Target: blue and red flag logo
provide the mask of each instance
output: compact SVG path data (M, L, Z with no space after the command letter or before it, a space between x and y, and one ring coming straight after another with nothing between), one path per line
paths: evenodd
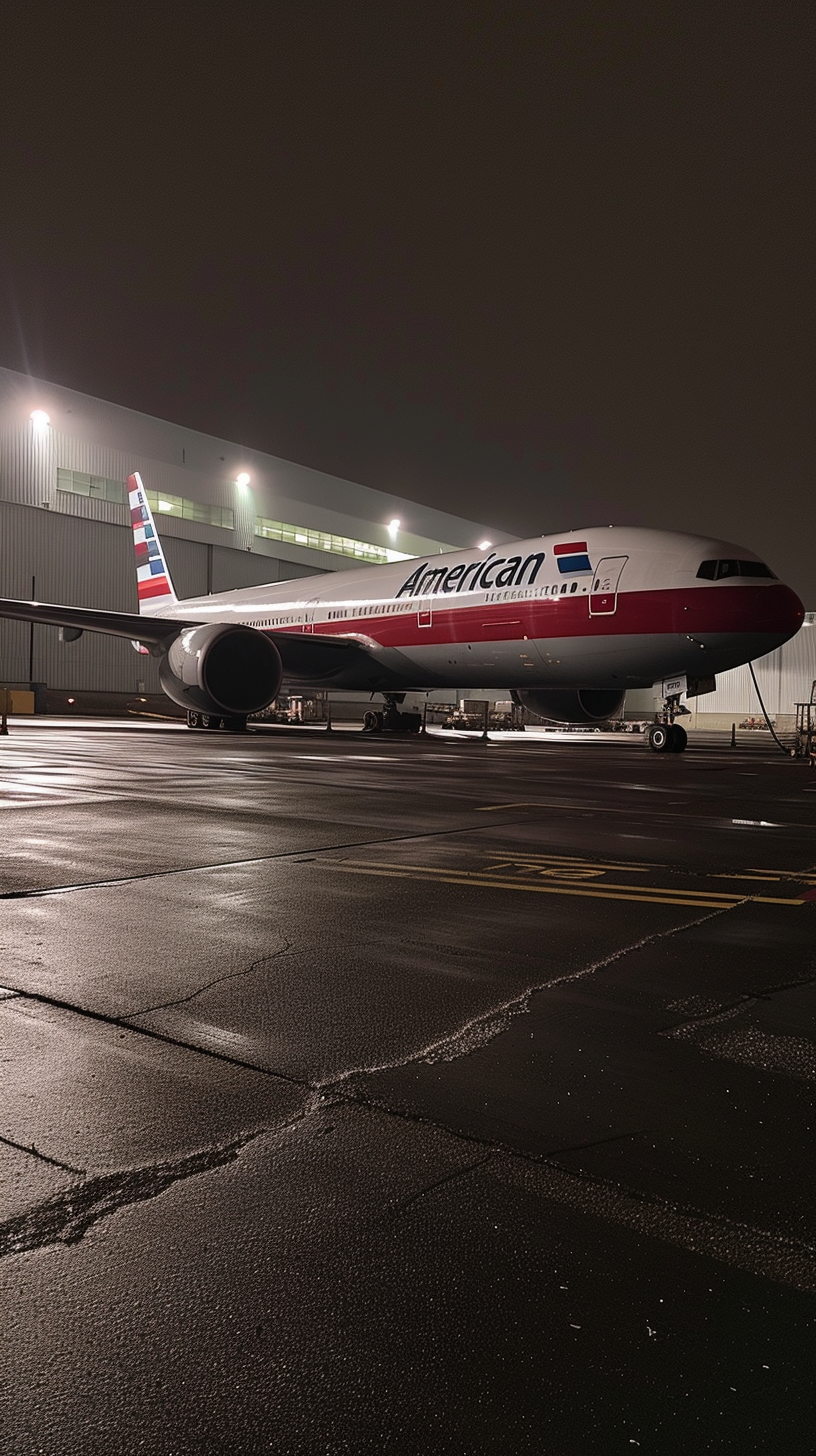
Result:
M587 552L587 543L583 541L558 544L553 547L553 554L557 561L559 572L563 575L591 575L593 571Z

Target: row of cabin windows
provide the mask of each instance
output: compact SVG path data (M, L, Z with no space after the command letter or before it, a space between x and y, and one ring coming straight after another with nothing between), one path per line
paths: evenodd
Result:
M399 613L408 615L421 608L421 603L414 599L410 604L406 602L375 604L352 608L351 617L359 617L371 615L378 616ZM261 627L271 627L296 624L302 621L303 613L262 620L254 625ZM579 584L573 581L571 584L563 583L560 587L556 584L550 588L542 587L542 595L552 594L553 596L576 593ZM350 616L349 609L333 609L327 612L326 621L346 619ZM430 599L424 598L423 603Z

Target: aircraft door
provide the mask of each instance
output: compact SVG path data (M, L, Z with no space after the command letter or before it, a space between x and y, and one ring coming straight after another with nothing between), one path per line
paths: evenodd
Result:
M315 607L319 603L319 599L310 599L305 605L303 625L302 629L304 633L314 633Z
M628 556L603 558L596 566L589 598L589 615L593 616L614 614L617 606L617 594L620 578Z
M430 628L432 625L432 598L427 598L418 603L417 623L419 628Z

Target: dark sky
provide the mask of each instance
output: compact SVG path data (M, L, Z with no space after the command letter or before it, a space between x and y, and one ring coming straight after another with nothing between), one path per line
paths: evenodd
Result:
M715 532L761 552L816 607L816 478L814 474L814 14L809 3L629 3L625 0L458 4L458 0L138 6L12 4L4 7L0 211L0 363L521 534L616 521Z

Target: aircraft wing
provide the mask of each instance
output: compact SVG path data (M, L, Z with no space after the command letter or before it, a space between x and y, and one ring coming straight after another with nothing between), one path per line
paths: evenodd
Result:
M340 637L297 631L274 631L265 633L280 651L285 682L310 687L329 686L333 680L359 679L363 687L390 684L392 675L379 658L379 644L366 637ZM100 609L75 607L12 599L0 599L0 617L68 628L74 631L92 631L149 644L163 644L187 628L202 625L201 619L150 616Z
M10 599L0 599L0 617L71 628L81 631L93 631L148 643L161 643L187 627L197 625L196 621L145 616L101 609L73 607Z

